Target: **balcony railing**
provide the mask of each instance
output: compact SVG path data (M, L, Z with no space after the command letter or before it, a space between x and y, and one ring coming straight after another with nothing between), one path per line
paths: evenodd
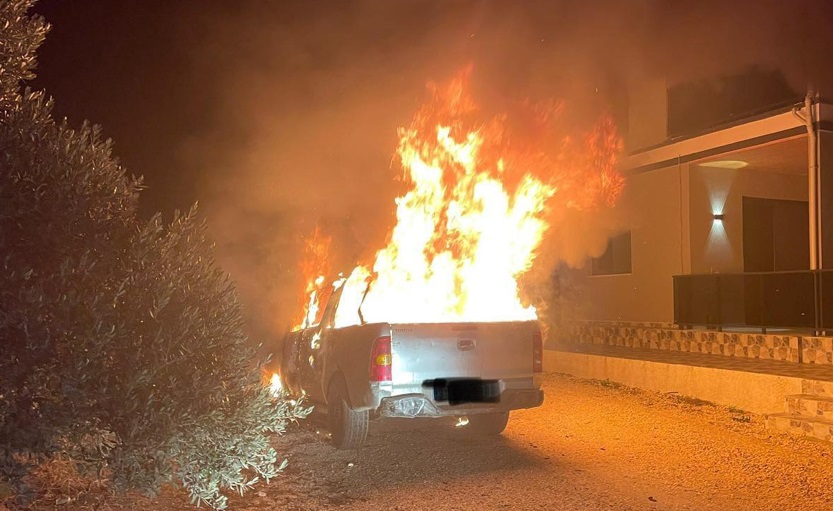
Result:
M679 275L673 277L674 293L674 322L682 327L703 326L718 328L729 327L759 328L765 333L767 328L811 330L817 334L823 331L833 331L833 270L803 270L753 273L727 273Z

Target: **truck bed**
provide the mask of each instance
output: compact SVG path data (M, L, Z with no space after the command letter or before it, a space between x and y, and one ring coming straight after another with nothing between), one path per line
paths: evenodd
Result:
M285 383L296 393L303 393L315 401L324 402L328 387L334 376L339 375L344 378L349 392L351 405L357 409L377 409L382 398L419 393L434 400L432 382L439 380L495 380L500 385L499 392L537 389L533 371L533 338L540 333L537 321L516 322L438 323L400 324L377 323L334 329L309 329L292 333L288 338L282 364ZM371 347L376 338L390 336L392 358L391 381L375 383L368 381Z

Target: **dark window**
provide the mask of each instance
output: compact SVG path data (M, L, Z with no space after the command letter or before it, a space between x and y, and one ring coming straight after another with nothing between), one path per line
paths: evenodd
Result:
M631 261L631 233L628 231L612 238L608 241L608 245L605 252L600 257L592 259L592 265L591 270L593 275L627 274L632 272Z
M668 137L675 137L692 135L737 120L800 101L802 95L792 89L782 72L761 69L753 67L745 72L713 79L682 83L668 88Z

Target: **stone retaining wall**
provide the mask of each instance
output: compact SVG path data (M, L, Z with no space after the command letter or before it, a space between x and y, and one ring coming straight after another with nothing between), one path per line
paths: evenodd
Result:
M710 354L796 362L833 365L833 337L814 337L791 334L787 335L752 333L720 332L713 330L682 330L671 324L662 323L606 322L588 322L572 322L564 327L560 336L562 341L630 347L661 349Z

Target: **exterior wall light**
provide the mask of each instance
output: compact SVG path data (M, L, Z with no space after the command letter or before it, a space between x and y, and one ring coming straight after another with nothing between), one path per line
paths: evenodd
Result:
M748 162L743 161L739 160L716 160L718 161L713 161L698 163L699 166L704 167L726 169L730 169L734 170L743 168L749 165Z
M724 214L722 213L716 213L713 215L714 221L717 221L722 222L724 219Z

